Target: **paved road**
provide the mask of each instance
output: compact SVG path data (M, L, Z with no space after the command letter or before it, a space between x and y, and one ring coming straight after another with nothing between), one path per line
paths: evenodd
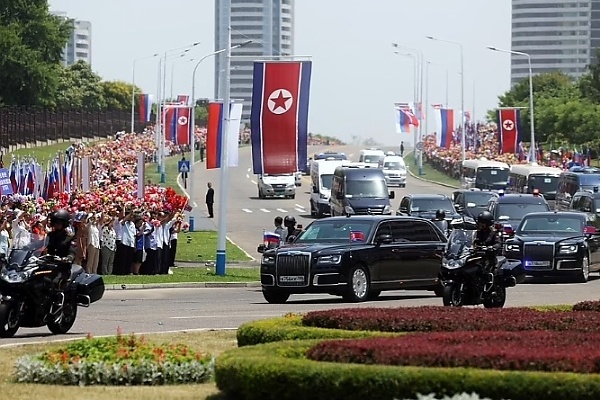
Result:
M88 309L79 308L80 313L70 335L58 336L50 336L46 328L30 329L21 329L15 338L0 340L0 347L17 343L65 339L71 337L83 337L89 332L96 336L115 334L118 326L126 332L143 333L198 329L215 329L236 328L241 324L248 321L284 315L289 312L303 312L313 310L358 306L353 304L343 303L340 298L327 295L293 295L285 305L272 305L265 302L259 288L202 288L200 289L161 289L108 291L103 299ZM572 304L579 301L597 299L600 291L600 280L595 275L592 280L586 284L523 284L509 290L507 306L522 306L544 304ZM441 299L433 296L430 292L408 291L384 292L379 300L360 304L359 307L390 307L424 305L441 305Z
M230 180L227 219L227 236L252 256L257 256L256 247L261 242L263 229L271 229L273 225L273 220L277 215L284 216L290 214L295 216L299 224L308 225L313 219L310 215L310 185L308 176L304 176L302 186L297 188L296 199L258 199L256 179L251 170L251 151L249 147L240 148L240 167L230 169ZM206 219L205 207L203 203L206 190L206 183L211 181L216 189L216 201L219 202L219 170L206 170L200 162L196 167L199 171L194 196L199 212L196 216L197 226L212 229L216 229L218 222L216 218L212 220ZM393 188L396 198L391 202L394 210L398 208L402 196L408 193L442 193L449 194L451 189L418 180L409 176L406 188ZM361 147L352 146L334 147L335 150L345 152L351 160L357 161ZM327 149L325 147L310 146L309 155ZM215 206L215 216L218 216L216 210L219 206L217 202Z

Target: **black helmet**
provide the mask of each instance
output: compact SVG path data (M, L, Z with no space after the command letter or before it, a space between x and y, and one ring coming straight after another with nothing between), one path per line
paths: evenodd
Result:
M488 211L483 211L478 215L477 219L477 223L479 224L483 224L488 227L492 226L494 222L494 218L492 214Z
M60 209L52 214L50 218L52 223L62 222L66 225L68 225L71 219L71 217L68 211L63 209Z
M440 220L444 220L446 216L445 211L440 209L436 211L436 219Z
M294 216L289 215L284 218L284 226L287 228L293 228L296 224L296 220Z

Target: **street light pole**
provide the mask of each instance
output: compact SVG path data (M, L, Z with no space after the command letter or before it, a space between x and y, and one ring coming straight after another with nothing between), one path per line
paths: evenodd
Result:
M418 100L418 63L417 58L414 54L406 53L401 53L395 50L394 54L401 56L409 57L413 60L414 72L414 79L413 96L413 100L416 104ZM414 160L415 165L417 165L417 159L416 150L417 138L418 134L416 129L414 129L413 139L414 155L415 155Z
M535 136L534 113L534 108L533 85L533 78L531 58L530 54L523 52L501 49L494 47L488 46L488 50L516 55L527 57L528 61L529 75L529 90L530 120L531 142L530 147L531 159L532 164L537 162L537 153L535 150Z
M461 119L460 117L461 137L462 161L464 162L466 158L466 135L464 121L465 120L464 115L464 55L463 46L460 42L446 40L437 38L432 36L427 36L428 39L456 45L458 45L460 49L461 81Z

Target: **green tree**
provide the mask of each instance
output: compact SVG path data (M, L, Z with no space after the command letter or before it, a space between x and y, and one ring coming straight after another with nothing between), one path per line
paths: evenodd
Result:
M66 109L70 108L75 109L104 109L107 105L104 95L104 87L99 76L92 71L90 65L82 61L78 62L62 70L59 79L58 94L56 98L56 103L58 107Z
M131 110L131 101L133 84L121 81L102 81L101 84L103 91L103 95L107 109L126 110ZM139 94L143 92L140 88L136 87L134 89L135 95L134 102L136 108L139 104Z
M29 106L33 105L52 106L56 95L63 51L72 28L70 22L50 14L47 0L3 0L0 9L0 104Z

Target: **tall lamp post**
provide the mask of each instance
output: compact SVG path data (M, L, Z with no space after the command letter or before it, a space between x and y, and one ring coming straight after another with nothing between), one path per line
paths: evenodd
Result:
M528 61L529 75L529 88L530 118L531 143L530 147L531 159L532 164L537 162L537 153L535 150L535 140L534 117L534 108L533 85L533 76L532 69L531 58L530 54L522 52L510 50L501 49L494 47L488 46L487 48L490 50L515 55L527 57Z
M192 79L191 102L192 108L191 112L190 133L190 148L191 148L189 177L190 177L189 192L190 203L195 207L197 207L194 201L194 178L195 166L194 168L195 160L195 115L196 99L195 94L196 72L201 63L206 59L227 51L227 47L205 55L199 59L194 68L192 74ZM234 49L242 47L252 43L252 40L248 40L230 48Z
M130 132L133 133L135 128L135 70L136 62L139 61L156 57L160 54L157 53L153 54L153 55L136 59L133 60L132 67L132 83L131 106L131 128Z
M462 160L464 162L466 158L466 135L464 121L465 120L464 113L464 55L463 46L460 42L446 40L437 38L432 36L427 36L428 39L441 42L452 44L459 46L460 50L461 78L461 125L460 123L461 128Z

